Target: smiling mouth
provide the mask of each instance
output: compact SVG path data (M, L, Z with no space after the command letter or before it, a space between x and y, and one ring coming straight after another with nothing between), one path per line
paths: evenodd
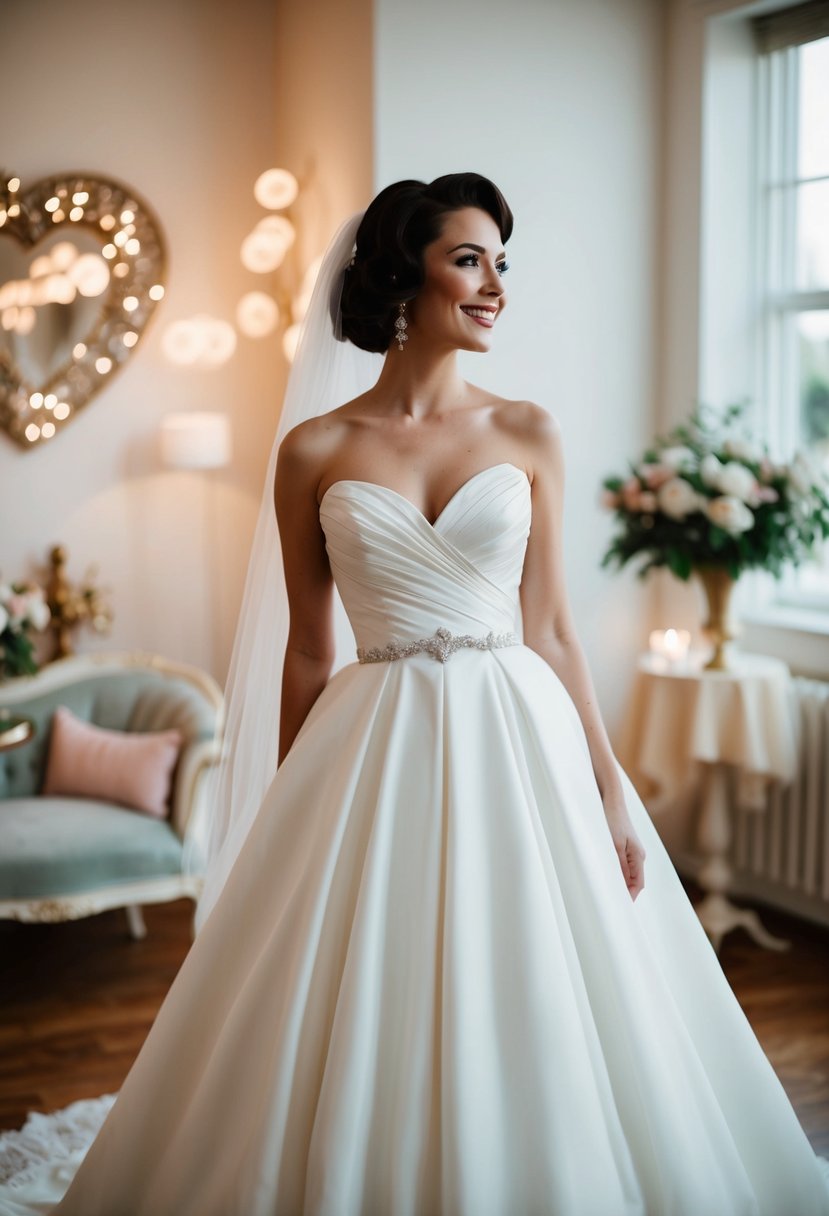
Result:
M489 329L493 326L498 310L494 308L460 306L460 310L467 316L481 326Z

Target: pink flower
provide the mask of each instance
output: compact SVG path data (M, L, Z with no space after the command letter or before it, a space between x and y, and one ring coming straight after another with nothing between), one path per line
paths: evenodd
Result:
M601 506L607 509L615 509L620 503L620 495L613 491L605 488L602 492L600 498Z
M649 490L655 490L675 476L676 470L672 465L664 463L645 463L640 468L640 476Z
M640 496L640 509L644 512L655 512L658 507L658 499L656 493L649 491L643 491Z
M26 618L28 611L28 600L25 594L19 593L13 593L8 599L6 603L6 609L8 613L12 624L16 624L21 622Z
M639 479L636 477L630 477L625 482L622 487L621 493L622 503L625 509L632 512L641 510L640 501L642 489Z

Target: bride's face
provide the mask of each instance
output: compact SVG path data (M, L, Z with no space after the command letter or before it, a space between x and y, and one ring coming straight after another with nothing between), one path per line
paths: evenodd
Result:
M424 284L415 299L407 307L407 318L412 321L411 336L419 343L481 352L490 350L494 326L507 301L503 280L506 258L497 225L487 213L476 208L466 208L445 215L440 237L424 249Z

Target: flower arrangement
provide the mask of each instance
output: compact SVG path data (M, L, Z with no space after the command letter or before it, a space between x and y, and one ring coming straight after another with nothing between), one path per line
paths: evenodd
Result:
M829 479L809 451L798 451L790 463L774 463L765 447L737 427L747 403L727 406L721 418L706 418L706 407L695 408L688 423L657 439L625 477L611 475L603 480L602 505L614 511L619 526L601 561L602 567L615 562L619 567L642 553L647 559L637 573L640 579L653 567L665 567L684 581L699 567L718 567L736 580L744 569L763 568L779 579L787 562L797 563L814 555L817 541L829 535Z
M9 584L0 582L0 679L35 674L39 667L34 658L34 647L31 635L32 631L42 631L49 625L50 615L43 589L34 584Z

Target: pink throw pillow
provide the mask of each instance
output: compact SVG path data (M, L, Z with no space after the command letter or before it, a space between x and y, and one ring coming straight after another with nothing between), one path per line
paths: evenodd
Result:
M127 732L102 728L78 719L67 707L61 706L54 711L46 772L41 794L76 796L106 800L161 818L167 817L171 777L184 736L178 729L151 733Z

